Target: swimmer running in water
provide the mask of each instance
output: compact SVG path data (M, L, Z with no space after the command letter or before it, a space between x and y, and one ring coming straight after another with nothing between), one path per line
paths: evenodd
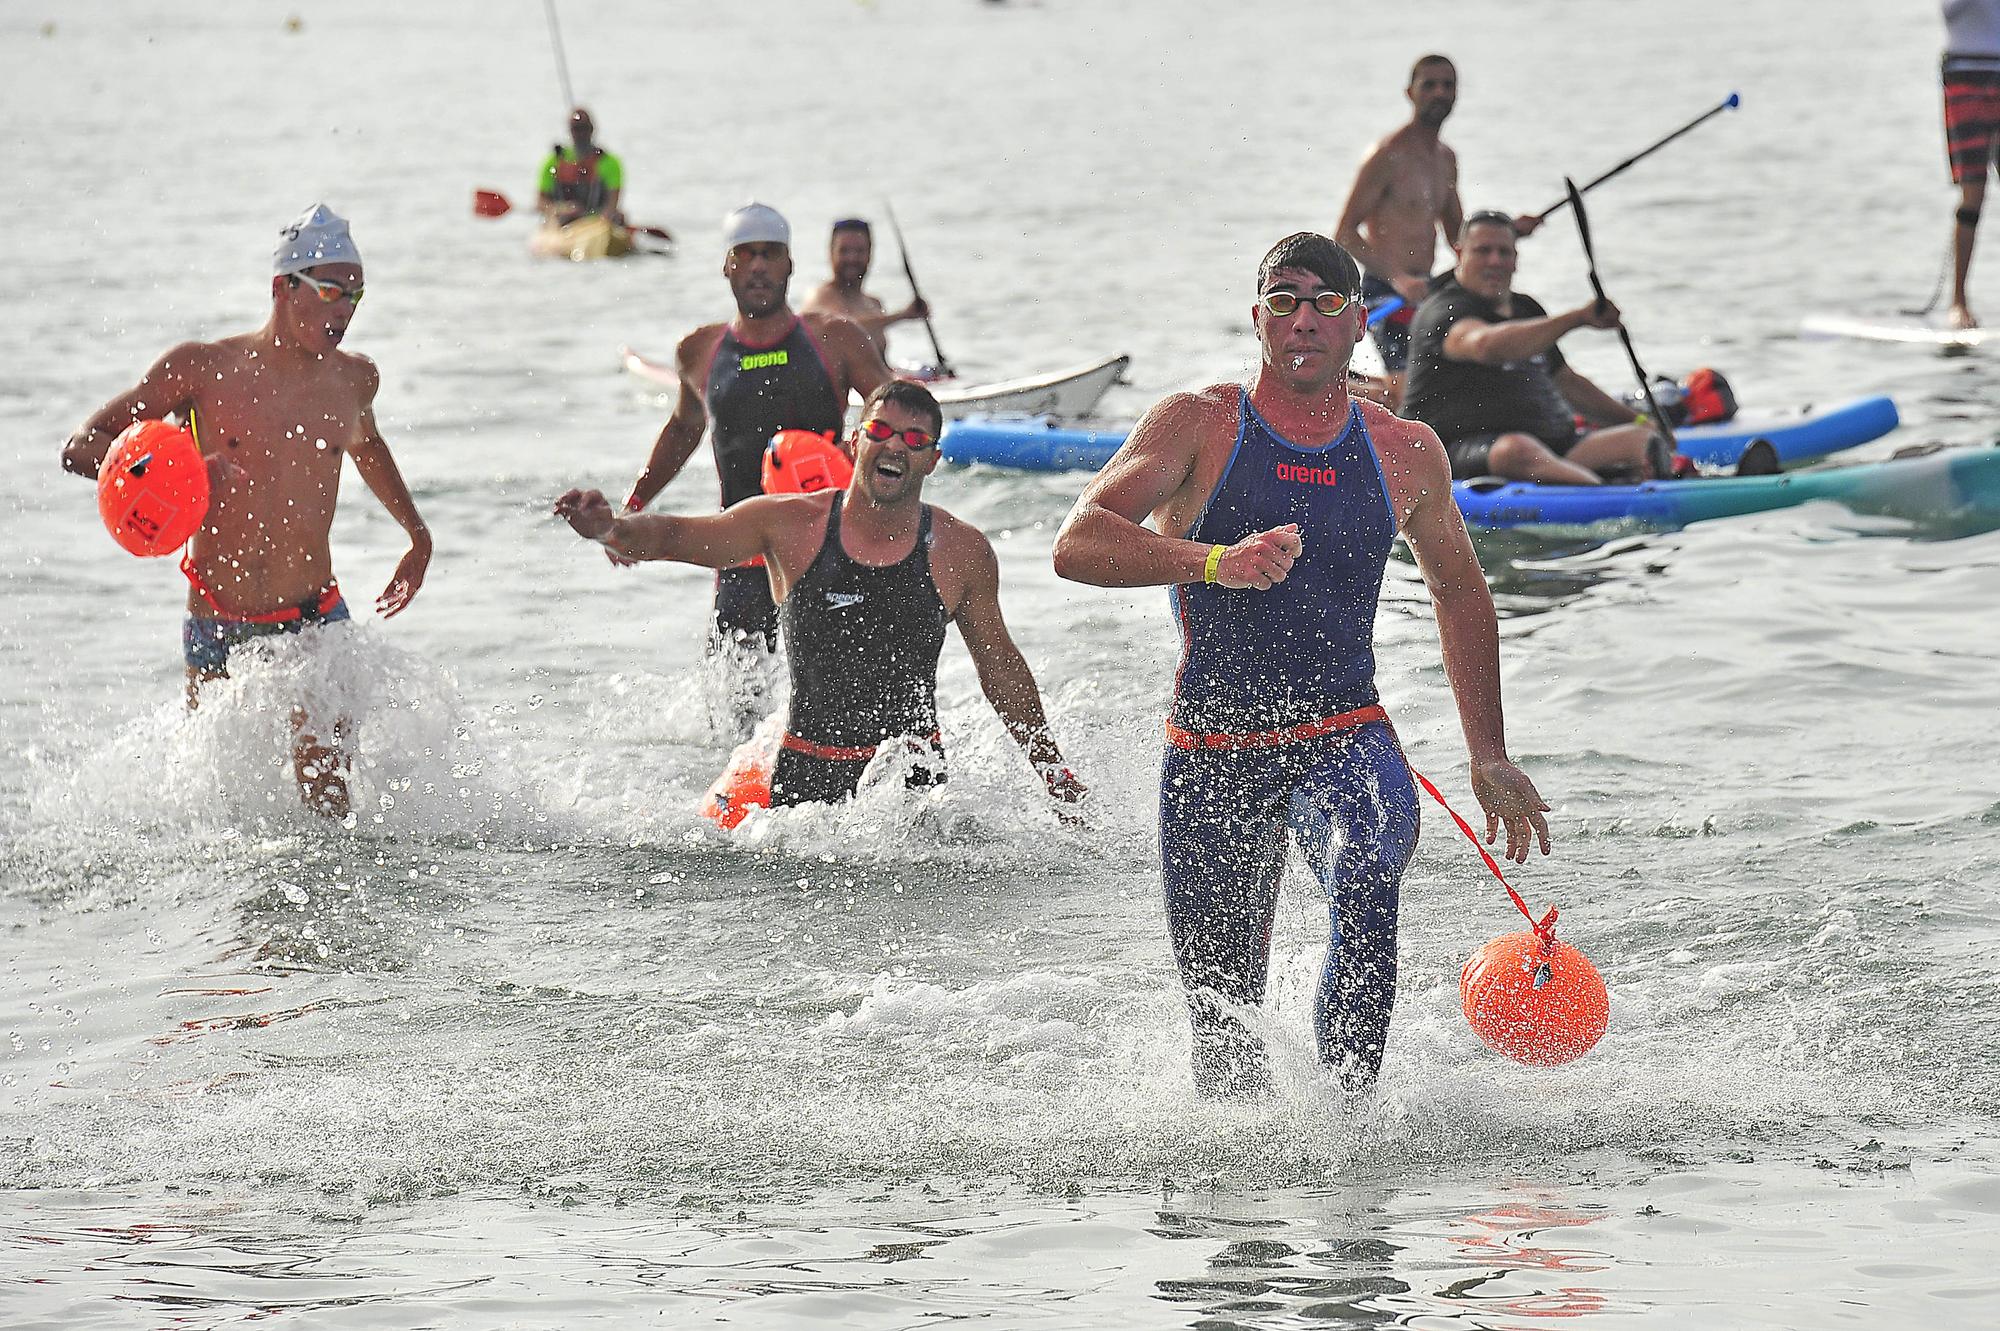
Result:
M1504 824L1509 859L1525 860L1532 842L1549 851L1545 806L1528 777L1508 759L1503 729L1495 610L1452 494L1446 454L1432 430L1349 396L1346 366L1363 329L1359 266L1330 238L1304 232L1282 239L1262 260L1253 315L1263 361L1249 389L1231 383L1169 397L1154 407L1079 499L1054 544L1055 571L1069 579L1111 587L1170 586L1184 645L1167 731L1160 804L1161 855L1169 928L1192 1016L1196 1086L1205 1096L1240 1096L1269 1088L1265 1049L1238 1014L1264 999L1271 929L1288 828L1325 891L1333 925L1313 1020L1320 1056L1351 1088L1371 1085L1380 1068L1395 990L1398 887L1413 850L1419 822L1413 781L1375 689L1372 628L1387 557L1399 533L1409 542L1435 603L1441 641L1490 841Z
M372 408L380 376L371 360L339 349L363 293L363 268L346 221L318 204L282 231L274 260L271 316L261 329L210 343L186 342L167 351L136 386L97 410L68 441L61 456L64 470L93 479L119 432L136 421L180 417L190 423L207 458L212 497L208 512L181 565L190 583L183 638L189 708L195 708L202 683L226 676L231 650L255 638L347 621L351 616L332 574L329 537L345 455L411 542L375 607L384 618L401 613L422 586L433 542L377 426ZM294 713L294 768L306 805L319 813L338 818L348 811L343 726L321 735L302 713Z
M909 740L920 755L911 784L930 784L941 776L935 674L948 623L957 625L992 707L1057 800L1074 803L1086 793L1048 731L1039 689L1000 614L998 563L989 541L975 527L921 500L924 479L937 467L942 414L932 393L913 381L891 380L873 390L851 437L855 470L847 489L749 497L714 516L617 515L599 491L568 490L554 507L579 535L602 543L623 560L673 560L727 570L761 555L769 594L781 608L792 688L787 728L771 779L774 805L838 801L850 796L881 744Z
M850 390L866 396L892 375L865 331L842 317L816 313L795 314L786 302L792 267L789 223L773 208L752 202L724 218L724 268L738 310L733 320L703 325L686 335L675 350L680 395L623 507L626 514L642 511L681 471L713 419L711 442L725 509L762 492L761 465L766 446L779 430L798 429L833 435L841 429ZM741 667L777 650L778 615L763 569L746 564L717 566L713 624L707 649ZM761 699L746 696L735 709L735 726L746 733L762 710ZM755 669L739 672L754 682Z

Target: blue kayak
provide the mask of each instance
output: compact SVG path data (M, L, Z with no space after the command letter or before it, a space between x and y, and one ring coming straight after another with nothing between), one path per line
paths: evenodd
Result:
M1979 531L2000 524L2000 448L1944 449L1924 455L1755 477L1722 477L1590 487L1483 481L1457 482L1454 495L1470 528L1582 529L1610 525L1622 530L1671 531L1699 521L1768 511L1818 500L1835 501L1859 513Z
M1826 407L1781 411L1743 411L1727 423L1685 427L1675 432L1681 452L1705 467L1732 467L1752 438L1769 438L1786 465L1821 457L1880 438L1899 424L1896 406L1887 396L1870 396ZM1038 471L1097 470L1123 443L1133 423L1121 422L1094 429L1059 427L1040 417L975 416L947 422L941 443L944 460Z

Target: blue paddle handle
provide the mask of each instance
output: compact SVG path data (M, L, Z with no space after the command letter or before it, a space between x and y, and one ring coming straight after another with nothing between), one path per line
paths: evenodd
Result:
M1368 310L1367 326L1372 328L1404 308L1406 303L1401 296L1391 296Z

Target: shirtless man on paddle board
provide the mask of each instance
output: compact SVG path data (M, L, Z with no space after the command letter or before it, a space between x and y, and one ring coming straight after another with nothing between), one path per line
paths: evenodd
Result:
M1372 146L1364 158L1333 237L1360 263L1364 273L1361 297L1372 304L1397 295L1405 302L1402 308L1374 326L1372 333L1387 368L1393 396L1400 403L1412 318L1430 283L1440 234L1453 243L1463 223L1456 155L1440 138L1441 127L1454 108L1457 90L1456 66L1444 55L1428 54L1415 61L1405 93L1414 111L1409 122ZM1518 235L1527 236L1540 224L1535 216L1515 218Z
M897 323L920 319L929 312L925 303L916 299L897 311L888 311L882 301L862 289L872 262L872 229L866 220L849 217L833 223L829 252L832 278L814 290L801 307L802 313L819 313L844 317L865 329L880 354L887 355L887 329Z
M333 575L328 541L345 455L411 542L375 607L385 619L402 612L423 584L433 541L377 427L373 409L380 374L369 359L339 349L363 293L363 267L346 222L318 204L282 231L274 259L271 316L261 329L211 342L187 342L168 350L133 388L107 402L68 440L61 459L65 470L93 480L119 432L135 422L177 416L190 423L209 464L211 506L181 565L190 582L183 638L189 707L195 706L202 683L226 676L231 650L254 639L351 618ZM349 808L340 722L324 735L301 713L294 716L294 769L307 807L334 818Z
M1242 1017L1265 996L1271 930L1289 831L1324 890L1334 922L1313 1018L1319 1057L1349 1088L1371 1085L1382 1060L1395 989L1398 891L1419 830L1416 785L1376 692L1373 642L1376 605L1391 547L1405 538L1427 583L1489 841L1504 826L1510 859L1549 849L1544 801L1508 755L1503 725L1495 609L1452 493L1446 452L1431 429L1351 396L1345 373L1364 324L1354 259L1325 236L1300 232L1277 243L1260 264L1252 319L1263 353L1255 380L1173 395L1155 406L1079 498L1053 546L1059 576L1104 587L1170 586L1182 640L1161 778L1160 847L1170 937L1191 1013L1196 1089L1206 1096L1241 1096L1269 1088L1265 1046Z

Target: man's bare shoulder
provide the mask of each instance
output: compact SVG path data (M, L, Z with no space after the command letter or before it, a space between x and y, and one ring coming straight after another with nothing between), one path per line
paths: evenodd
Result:
M1394 470L1421 480L1448 480L1450 467L1444 447L1434 430L1423 423L1405 418L1374 402L1361 401L1359 405L1363 423L1385 470Z
M361 401L372 402L380 386L380 369L371 358L363 354L343 351L336 349L331 354L332 361L345 382L349 383L356 391Z
M1156 403L1141 420L1133 434L1185 436L1192 434L1205 441L1217 434L1233 435L1239 423L1243 393L1240 384L1224 383L1172 394Z
M829 347L839 345L855 337L866 337L865 331L849 317L843 309L817 309L813 310L801 310L799 318L821 344Z
M989 538L977 526L935 505L929 505L932 515L931 558L935 567L950 569L961 574L977 574L983 570L996 582L998 577L998 560Z
M728 326L727 322L717 322L698 327L683 337L676 346L676 363L685 372L692 371L707 362Z

